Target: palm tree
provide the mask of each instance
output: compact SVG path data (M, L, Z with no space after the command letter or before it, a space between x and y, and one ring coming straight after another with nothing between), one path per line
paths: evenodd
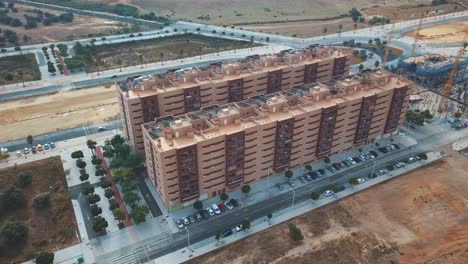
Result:
M92 59L96 68L97 68L97 75L100 75L100 60L95 58L96 57L92 57Z
M357 23L354 23L354 33L353 33L354 35L357 28L358 24L357 26Z
M198 55L200 55L200 59L202 59L202 55L203 47L200 46L199 49L200 54Z
M343 25L341 24L339 24L339 36L340 36L342 31Z
M253 49L254 38L253 34L250 38L250 42L251 50Z
M181 62L183 62L183 58L184 50L182 49L181 48L179 52L180 56Z
M123 64L122 59L118 58L117 60L117 64L119 65L120 72L122 72L122 62Z
M158 55L160 56L161 64L162 65L164 65L164 59L163 61L164 57L164 53L162 52Z
M325 26L323 29L323 38L325 38L325 34L327 33L327 29Z
M17 74L18 76L19 77L20 77L22 81L23 87L25 87L24 80L24 72L22 70L18 70Z
M143 68L143 55L141 54L139 54L139 61L141 65L141 68Z

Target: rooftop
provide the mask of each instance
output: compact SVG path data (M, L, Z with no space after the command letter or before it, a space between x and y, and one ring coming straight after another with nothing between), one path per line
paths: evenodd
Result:
M127 97L132 98L157 94L204 84L229 80L249 76L256 73L272 71L282 68L286 66L308 64L334 58L346 56L349 55L342 50L334 47L319 47L311 46L301 50L285 50L273 55L251 55L233 62L223 63L219 62L210 64L203 67L191 67L171 69L162 74L160 73L147 76L141 76L128 79L124 81L118 81L117 84L122 91L127 92Z
M406 86L409 82L400 78L381 71L372 71L337 80L318 83L297 85L291 89L263 96L256 96L243 101L219 106L217 105L205 108L198 111L176 116L169 116L158 118L155 121L143 124L144 127L156 142L158 147L162 151L184 147L207 139L223 135L235 133L257 125L287 119L302 113L332 106L346 101L377 94L383 91Z

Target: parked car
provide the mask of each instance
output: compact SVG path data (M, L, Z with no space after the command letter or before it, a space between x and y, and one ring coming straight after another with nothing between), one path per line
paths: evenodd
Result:
M36 154L37 152L37 150L35 146L32 146L31 150L33 154Z
M306 180L304 176L300 176L302 177L299 177L300 182L304 184L305 182L306 184Z
M50 147L53 149L56 147L54 142L50 142Z
M396 150L396 147L391 144L390 144L386 146L388 147L387 148L392 151Z
M224 238L232 235L233 233L234 232L230 229L226 229L226 231L225 229L221 235L222 238Z
M372 150L368 152L370 152L373 156L374 154L375 159L376 158L378 157L378 153L376 151Z
M235 229L238 233L239 232L243 230L243 226L240 224L238 226L237 225Z
M343 161L340 163L338 164L343 168L349 167L349 165L344 161Z
M333 162L332 167L339 171L341 168L339 164L338 163L334 163Z
M353 157L353 160L357 163L361 163L362 161L357 157Z
M308 173L304 175L305 179L308 181L312 181L313 180L311 175Z
M398 144L392 143L391 145L398 150L400 149L400 146Z
M327 190L322 194L327 197L328 196L330 196L334 194L335 193L331 190Z
M397 168L401 168L406 166L407 165L403 162L400 162L396 164L395 167Z
M230 199L229 203L230 202L234 207L237 207L239 204L237 200L235 199Z
M379 173L378 171L377 175L380 176L387 174L387 171L382 169L383 170L379 170Z
M25 147L27 148L24 148L24 154L29 154L29 148Z
M336 171L333 167L329 166L327 166L326 169L332 173L334 173Z
M190 223L189 219L187 217L183 217L182 220L185 226L188 226Z
M409 157L408 160L409 163L413 163L417 161L416 158L412 157Z
M388 152L388 149L384 147L380 147L379 149L378 147L378 151L379 151L385 154L386 153Z
M218 204L218 207L221 212L224 212L226 209L224 205L225 204L220 203L222 204Z
M99 128L98 126L98 131L101 132L106 130L107 128L104 126L100 126Z
M16 151L16 155L17 157L21 157L22 155L21 151Z
M353 165L354 165L357 163L354 159L353 161L353 158L349 157L348 156L347 161Z
M226 208L231 209L235 208L234 207L229 201L226 201L224 204Z
M209 215L212 216L216 215L215 214L215 212L210 208L206 208L206 210L207 210Z
M175 223L179 229L183 229L184 227L184 225L182 221L178 219L174 221L176 222Z
M421 157L419 155L415 157L417 161L418 160L421 160Z
M0 148L0 152L3 153L7 153L8 152L8 148Z
M199 222L203 219L201 214L202 213L198 212L195 214L195 218L197 222Z
M357 180L358 184L364 183L365 181L366 180L362 178L358 178Z
M279 191L283 191L284 189L284 188L283 184L279 183L275 185L277 186L275 187L277 187Z
M201 210L199 211L201 215L203 218L204 219L206 220L207 218L208 220L210 215L209 212L206 210Z
M295 180L294 179L290 179L289 178L288 183L291 187L295 187Z
M195 216L193 215L191 216L188 217L188 218L190 222L191 223L195 223L196 221Z
M217 205L216 204L212 204L211 207L211 208L217 216L218 215L222 212L221 211Z
M319 169L318 168L317 173L319 177L326 175L326 171L323 169Z
M365 156L364 155L360 155L359 158L362 162L366 161L367 160Z
M370 159L374 159L375 157L370 151L368 152L366 152L366 154Z
M37 147L37 151L42 151L43 150L43 146L41 144L37 144L36 149Z

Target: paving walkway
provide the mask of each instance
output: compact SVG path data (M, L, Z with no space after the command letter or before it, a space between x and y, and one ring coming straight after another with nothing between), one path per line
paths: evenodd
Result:
M428 154L428 160L410 164L403 168L398 169L387 175L370 180L355 186L346 185L346 189L332 196L326 197L322 197L317 201L305 201L275 213L270 223L266 217L253 221L250 229L245 231L237 232L230 236L217 241L214 237L196 243L153 260L147 263L163 264L182 263L198 256L202 255L219 248L225 246L262 231L274 225L279 224L323 206L373 186L399 176L404 175L423 166L443 158L443 154L436 152L432 152Z

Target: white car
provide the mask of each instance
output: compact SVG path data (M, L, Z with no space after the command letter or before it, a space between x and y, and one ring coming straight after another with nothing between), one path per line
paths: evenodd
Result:
M358 184L364 183L365 181L366 180L362 178L358 178L357 180Z
M207 210L210 216L214 216L215 215L214 211L210 208L205 209Z
M234 207L229 201L225 201L227 202L224 202L225 207L229 209L233 209Z
M356 164L356 160L355 162L350 156L349 158L348 156L347 161L354 165Z
M243 230L243 226L240 224L238 226L237 225L235 229L238 233L239 232Z
M403 162L400 162L396 164L395 167L397 168L401 168L406 166L407 165Z
M327 190L322 194L327 197L328 196L330 196L334 194L335 193L331 190Z
M219 208L216 204L212 204L211 207L212 211L213 210L216 215L219 215L221 212Z
M379 176L381 176L387 174L387 170L381 169L383 170L381 170L376 174Z
M27 148L24 148L24 154L29 154L29 148L25 147Z
M8 149L6 148L0 148L0 152L7 153L8 151Z
M16 151L16 155L17 157L21 157L22 155L21 151Z
M182 220L185 226L189 225L190 223L190 222L187 217L183 217Z
M409 163L413 163L417 161L417 159L413 157L409 157L408 160Z

